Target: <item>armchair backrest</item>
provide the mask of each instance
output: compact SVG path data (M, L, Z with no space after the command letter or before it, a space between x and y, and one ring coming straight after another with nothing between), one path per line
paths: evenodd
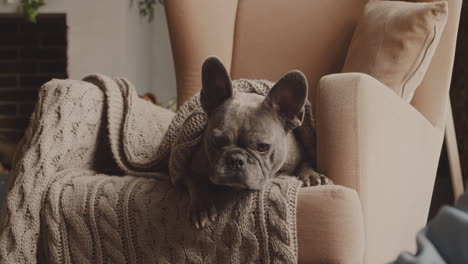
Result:
M462 0L448 0L448 19L438 47L431 61L430 65L423 81L416 91L411 104L419 111L435 126L444 129L445 125L445 119L450 85L453 67L460 14L461 10Z
M221 58L234 79L245 78L265 79L276 81L289 70L298 69L304 72L308 78L310 100L314 102L317 84L320 78L327 74L340 72L345 58L355 25L362 13L366 0L297 0L293 1L277 0L239 0L235 1L185 0L169 0L165 5L176 71L178 101L179 105L192 96L201 89L201 65L206 56L215 55ZM451 76L461 0L449 0L449 19L440 43L424 81L417 90L412 103L432 124L443 128L445 113L445 108Z

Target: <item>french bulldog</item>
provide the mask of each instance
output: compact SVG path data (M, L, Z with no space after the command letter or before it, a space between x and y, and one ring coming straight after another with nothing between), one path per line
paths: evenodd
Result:
M307 98L308 90L306 77L299 71L292 71L283 76L271 89L265 97L254 93L237 92L233 88L231 80L225 68L219 59L215 57L209 57L202 65L202 89L200 95L201 106L208 116L208 121L200 145L194 153L191 164L191 176L183 180L190 195L190 219L197 228L202 228L211 224L217 217L217 209L214 202L213 189L217 186L227 186L239 189L261 190L269 180L280 174L297 175L303 182L305 186L325 184L332 184L331 180L315 171L304 157L304 151L292 132L296 128L301 126L304 114L304 107Z

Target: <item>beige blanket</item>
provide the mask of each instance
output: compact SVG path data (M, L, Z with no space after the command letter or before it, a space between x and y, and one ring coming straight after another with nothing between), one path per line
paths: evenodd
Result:
M124 79L113 79L100 75L92 75L82 81L54 80L44 85L40 90L39 101L15 158L14 179L3 208L0 235L0 263L36 263L38 259L46 263L270 263L296 263L297 251L295 213L297 189L300 183L293 177L279 177L261 192L229 192L222 195L218 202L223 208L219 219L212 227L199 231L190 224L187 214L187 193L181 185L170 184L188 176L187 163L200 138L207 116L201 111L198 96L183 105L176 115L169 111L139 99L132 85ZM241 80L233 83L238 91L265 94L271 86L270 82ZM313 123L308 104L305 125L297 132L313 155Z

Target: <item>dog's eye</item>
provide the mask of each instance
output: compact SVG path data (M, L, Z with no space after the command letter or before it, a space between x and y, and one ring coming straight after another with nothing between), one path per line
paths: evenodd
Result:
M265 152L269 150L270 149L270 145L269 144L261 143L259 145L258 143L257 150L260 152Z

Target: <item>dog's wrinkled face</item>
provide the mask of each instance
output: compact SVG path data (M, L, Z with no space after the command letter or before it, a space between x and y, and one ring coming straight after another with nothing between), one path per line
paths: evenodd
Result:
M261 95L238 93L229 99L216 110L210 117L204 140L205 153L207 153L212 169L210 179L213 183L221 185L229 185L242 188L261 189L267 179L279 170L284 161L287 149L285 145L287 133L279 119L274 116L271 110L262 103L264 99Z
M207 59L203 65L202 76L203 87L201 93L201 102L203 109L207 112L209 119L204 135L203 142L204 151L210 164L210 181L215 184L258 190L263 188L269 178L273 177L281 168L285 161L288 149L287 142L287 135L295 128L301 125L304 113L303 109L307 95L307 83L303 74L297 71L290 72L274 85L266 97L250 93L235 92L232 87L232 83L222 63L215 56Z

